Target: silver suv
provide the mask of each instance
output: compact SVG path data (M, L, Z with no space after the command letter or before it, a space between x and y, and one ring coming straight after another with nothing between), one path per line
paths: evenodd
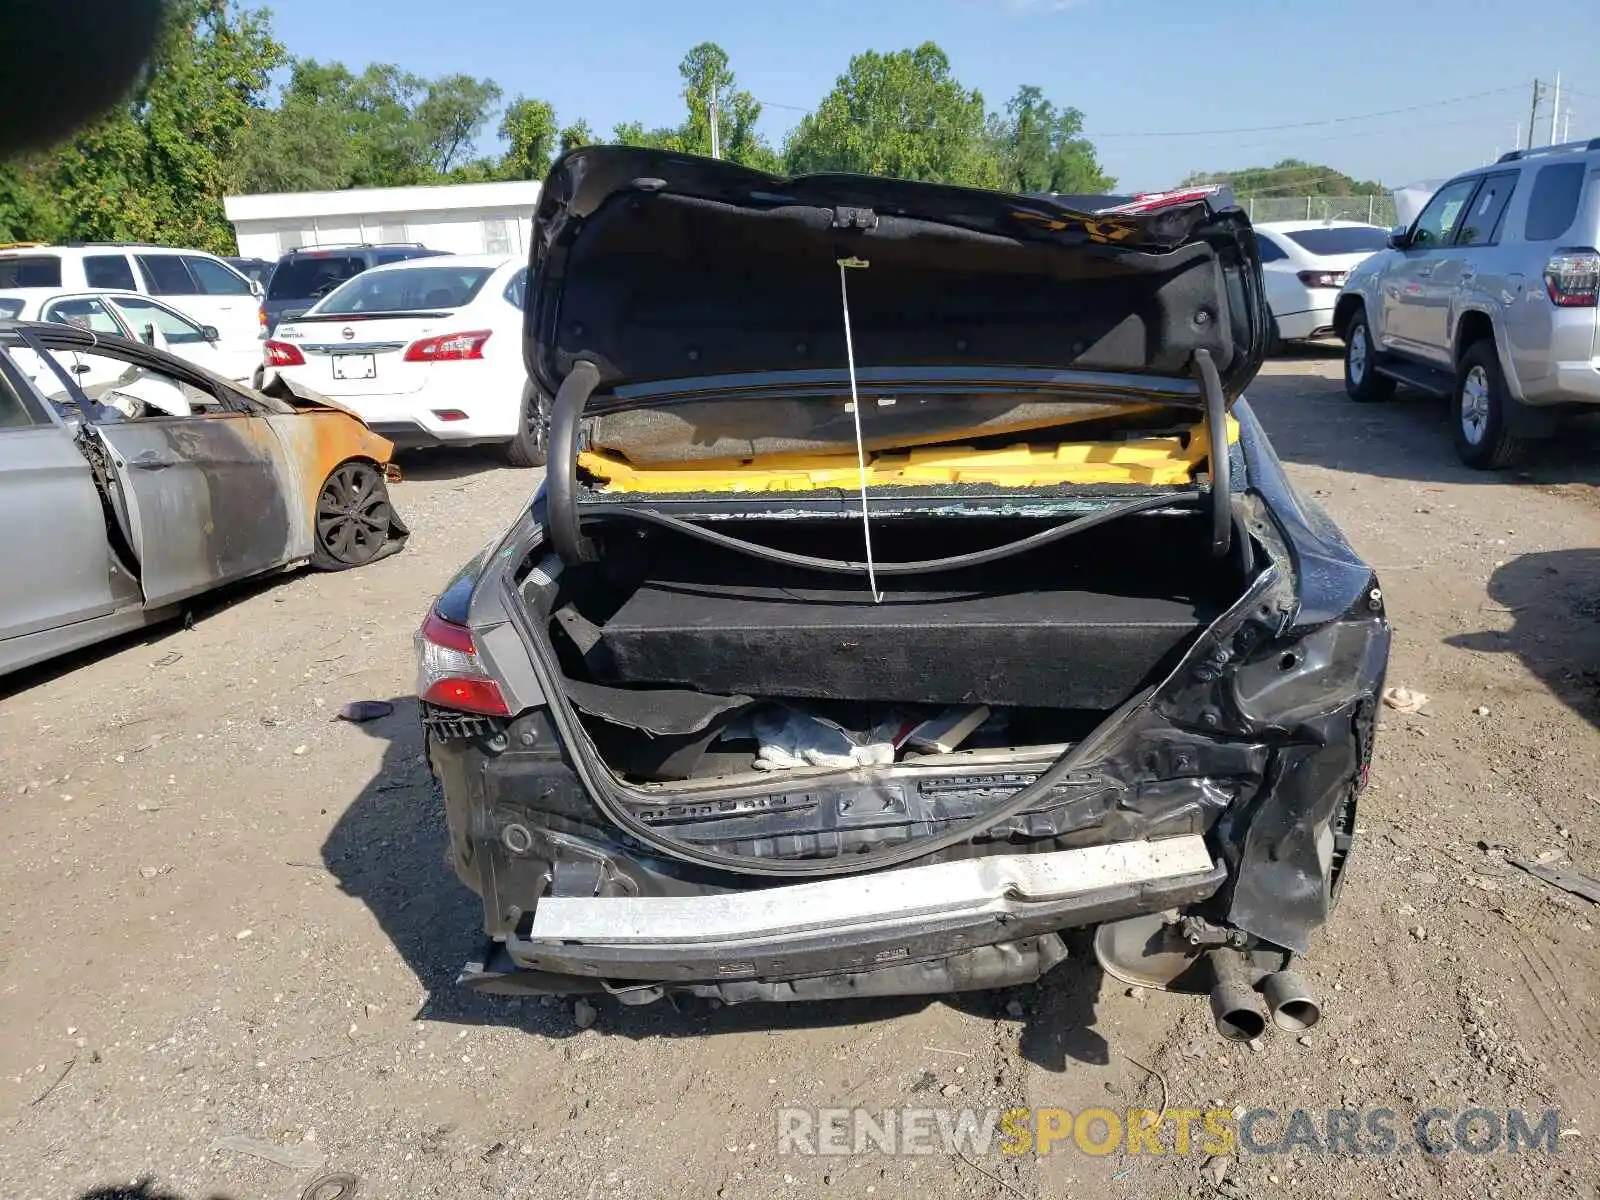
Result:
M1400 383L1451 399L1455 445L1463 462L1480 470L1508 466L1531 441L1552 436L1563 413L1600 410L1600 338L1596 338L1600 280L1600 143L1600 139L1507 153L1494 163L1453 178L1438 189L1410 227L1393 230L1387 250L1374 254L1351 272L1335 306L1334 326L1345 342L1346 392L1358 402L1384 401Z

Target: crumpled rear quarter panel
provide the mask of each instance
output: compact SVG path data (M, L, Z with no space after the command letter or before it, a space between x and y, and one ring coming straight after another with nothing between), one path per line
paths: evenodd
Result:
M289 414L273 414L265 417L279 438L295 478L285 480L285 495L298 498L291 517L296 558L311 554L314 543L313 519L322 485L334 468L350 459L366 459L381 465L389 463L394 445L350 415L331 409L311 409Z

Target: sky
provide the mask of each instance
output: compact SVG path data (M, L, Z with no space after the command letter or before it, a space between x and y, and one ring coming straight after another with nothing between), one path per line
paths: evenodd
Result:
M563 124L582 116L602 136L621 120L668 126L683 119L677 62L698 41L717 41L728 53L740 87L765 103L761 128L774 145L832 86L856 52L901 50L932 39L949 55L956 77L998 110L1022 83L1038 85L1053 102L1079 108L1104 165L1124 190L1172 185L1192 170L1227 170L1297 157L1392 186L1451 174L1511 149L1518 125L1526 138L1532 80L1561 81L1563 119L1570 103L1570 137L1600 136L1600 13L1595 0L1545 0L1534 9L1506 0L1338 0L1234 0L1212 4L1165 0L807 0L796 5L730 0L587 0L583 2L455 0L269 0L276 34L294 55L347 63L391 62L423 76L462 72L495 80L506 93L549 100ZM1552 99L1547 93L1536 129L1539 145L1549 141Z

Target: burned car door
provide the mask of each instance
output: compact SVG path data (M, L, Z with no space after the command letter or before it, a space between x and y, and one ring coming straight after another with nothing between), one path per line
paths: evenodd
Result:
M0 349L0 513L0 560L7 564L0 574L0 672L34 656L23 648L26 636L103 615L114 608L102 511L89 465L77 448L69 430L51 419L41 398L32 391L12 358Z
M146 602L150 607L181 600L221 584L291 561L294 520L283 483L278 440L264 418L229 407L225 393L200 373L185 377L126 360L135 372L98 396L102 413L85 431L103 445L119 499L117 516L136 557ZM107 346L82 353L82 357L123 357Z

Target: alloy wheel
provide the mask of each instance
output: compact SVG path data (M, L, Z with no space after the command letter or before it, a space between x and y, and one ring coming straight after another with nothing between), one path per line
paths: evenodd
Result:
M1359 385L1365 377L1368 360L1368 346L1365 324L1358 324L1351 333L1347 358L1350 377L1353 383Z
M372 561L387 543L391 527L391 512L386 488L379 470L367 463L351 462L338 467L326 480L319 496L316 514L316 533L318 545L329 557L342 565L357 566Z
M1490 410L1490 391L1487 373L1483 367L1475 365L1466 374L1461 385L1460 408L1460 419L1463 435L1468 443L1475 446L1481 444L1486 433Z

